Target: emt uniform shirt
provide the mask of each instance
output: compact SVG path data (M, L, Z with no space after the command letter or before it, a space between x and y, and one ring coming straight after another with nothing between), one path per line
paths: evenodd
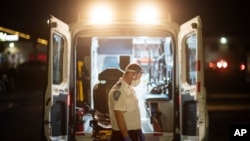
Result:
M126 123L127 129L128 130L136 130L141 128L140 113L138 104L138 100L136 96L136 94L133 88L127 84L124 80L120 78L120 79L113 87L110 91L109 94L109 106L110 116L112 128L114 130L119 130L117 122L115 117L114 110L117 110L125 112L124 113L124 118Z

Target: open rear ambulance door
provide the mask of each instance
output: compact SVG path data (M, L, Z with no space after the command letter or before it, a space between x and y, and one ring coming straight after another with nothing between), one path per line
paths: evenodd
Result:
M181 141L185 140L200 141L205 139L206 117L207 116L206 109L206 94L204 86L204 75L203 62L202 39L202 29L201 20L199 16L198 16L183 24L180 28L180 32L178 38L178 52L179 56L178 60L179 78L180 89L179 87L180 109L180 129Z
M43 123L44 133L47 140L68 140L68 122L69 120L67 115L69 114L69 70L70 46L71 44L70 39L69 26L51 15L50 22L50 40L48 50L48 76L47 74L48 80L45 94L44 105L44 116Z

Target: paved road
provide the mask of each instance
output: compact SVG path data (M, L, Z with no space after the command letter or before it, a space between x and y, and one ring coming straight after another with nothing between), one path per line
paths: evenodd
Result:
M15 79L15 88L12 92L8 93L0 94L0 141L41 141L41 120L43 96L43 91L42 91L45 87L45 81L44 72L39 72L30 72L23 75L17 76Z
M209 141L229 141L230 132L230 126L235 125L250 125L250 93L210 93L207 100L207 106L209 113Z
M4 99L7 101L1 101L0 116L0 140L3 141L39 141L40 139L40 133L41 121L40 123L42 108L42 96L41 92L37 91L32 92L20 93L19 94L12 97L12 96L7 99Z

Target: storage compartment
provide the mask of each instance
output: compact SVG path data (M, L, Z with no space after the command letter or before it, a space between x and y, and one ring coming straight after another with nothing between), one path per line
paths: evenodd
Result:
M150 122L155 132L169 132L173 131L173 102L169 100L168 96L165 94L156 95L154 94L146 94L145 101L147 114Z

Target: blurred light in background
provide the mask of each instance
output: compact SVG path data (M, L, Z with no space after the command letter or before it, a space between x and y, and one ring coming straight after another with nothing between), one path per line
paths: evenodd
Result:
M227 44L228 41L226 37L221 37L220 39L220 43L223 44Z
M220 68L227 68L228 64L227 61L223 60L221 60L217 62L217 67Z
M12 48L14 47L14 43L12 41L10 44L9 42L9 47Z
M245 64L242 63L240 66L240 70L245 70L246 68Z

